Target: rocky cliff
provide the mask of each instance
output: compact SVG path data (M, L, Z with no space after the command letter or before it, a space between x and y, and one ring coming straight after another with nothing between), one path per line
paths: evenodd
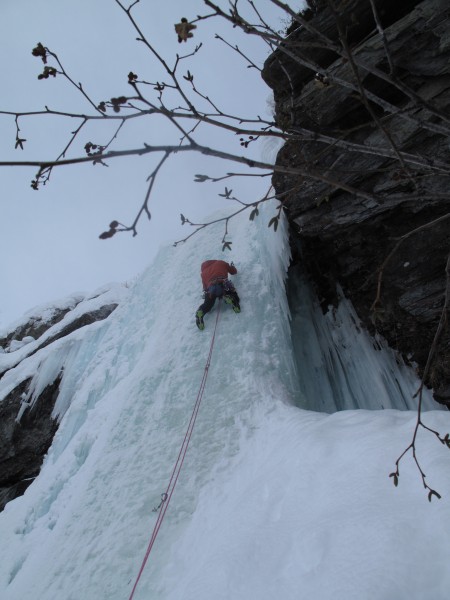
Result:
M34 309L25 315L23 320L14 324L6 331L0 333L0 379L2 383L2 392L0 396L0 510L11 500L22 494L38 474L44 457L50 445L64 411L55 407L64 377L64 358L65 347L76 346L76 337L82 338L96 322L106 319L117 306L123 294L123 286L109 286L89 296L77 294L58 302Z
M279 153L273 183L279 198L284 204L292 226L293 246L299 248L325 309L336 301L336 283L340 284L369 330L379 332L423 373L439 322L443 325L426 382L433 387L435 399L450 406L449 266L450 236L450 8L448 0L433 0L393 2L386 0L310 0L308 10L295 17L284 42L266 61L262 76L274 91L277 123L285 133L287 141Z

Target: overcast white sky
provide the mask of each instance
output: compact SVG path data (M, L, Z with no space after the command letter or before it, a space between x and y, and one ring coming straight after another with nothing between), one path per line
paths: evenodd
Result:
M108 282L130 280L147 266L162 243L170 243L185 236L189 232L180 226L180 212L198 222L225 204L218 197L225 184L193 183L196 172L218 176L230 170L245 171L240 167L186 153L171 158L157 179L151 203L153 220L140 222L138 237L122 233L109 240L99 240L98 236L113 219L130 224L141 204L147 188L146 179L159 157L136 157L112 160L108 168L88 164L55 169L48 185L36 192L30 187L36 168L0 167L0 325L4 326L35 306L80 291L90 292ZM113 0L2 0L0 23L2 94L0 100L0 110L27 111L48 108L93 114L90 104L60 76L40 81L36 78L44 64L30 53L38 41L56 52L66 70L86 91L95 102L131 93L126 77L131 70L147 81L168 80L144 45L136 41L136 35L125 15ZM182 16L191 19L208 12L201 0L142 0L132 11L147 37L172 65L177 52L183 54L193 50L196 43L203 42L202 51L183 68L194 73L196 84L226 111L252 117L258 115L269 117L271 92L255 69L249 69L238 55L214 37L217 32L234 44L243 45L256 63L262 65L269 52L261 41L241 37L217 18L199 23L194 39L185 44L177 44L174 25ZM53 160L60 153L78 123L72 119L26 117L20 120L21 136L27 140L24 151L15 150L15 118L0 115L0 160ZM158 142L177 143L179 135L161 121L156 127L143 119L136 119L122 130L121 136L111 150ZM240 148L238 137L232 134L219 138L219 133L203 129L201 140L210 145L268 160L275 157L276 147L262 143L247 150ZM248 178L225 182L241 200L254 201L264 193L269 180ZM68 156L83 156L85 142L107 143L114 130L114 123L106 123L97 129L88 128L80 135ZM257 0L258 9L279 29L283 28L282 15L268 0ZM222 256L219 238L216 248L211 248L211 256Z

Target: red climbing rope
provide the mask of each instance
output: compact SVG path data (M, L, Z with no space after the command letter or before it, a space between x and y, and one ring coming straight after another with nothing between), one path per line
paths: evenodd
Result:
M166 513L178 479L186 454L199 410L206 384L215 340L221 305L220 300L219 303L214 330L210 346L208 357L206 362L202 379L190 420L168 485L166 491L161 495L162 500L158 508L159 510L156 522L140 568L130 595L129 600L133 599L138 584L152 549Z

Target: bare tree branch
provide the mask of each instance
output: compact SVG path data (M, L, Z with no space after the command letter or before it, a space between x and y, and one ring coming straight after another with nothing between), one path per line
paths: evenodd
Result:
M427 484L426 479L426 475L421 467L417 457L416 445L419 429L422 428L434 434L444 446L450 449L450 435L441 436L438 432L425 425L422 420L422 413L423 391L437 346L439 340L445 325L448 321L450 306L450 255L448 255L445 271L446 281L444 299L444 304L441 313L440 319L428 354L426 366L422 375L419 389L416 394L419 398L418 402L417 419L411 442L395 462L396 470L388 476L394 478L394 483L397 487L400 474L399 465L404 456L412 450L413 458L420 474L424 488L429 491L428 498L430 502L433 496L440 499L441 495Z

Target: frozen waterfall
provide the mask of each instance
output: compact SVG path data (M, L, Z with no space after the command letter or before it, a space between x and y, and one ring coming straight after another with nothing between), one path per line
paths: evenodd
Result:
M429 432L420 433L418 455L430 483L443 497L429 503L417 470L409 454L400 465L400 483L396 489L388 476L400 454L410 442L416 419L411 397L418 384L414 373L360 329L348 301L324 317L300 274L290 287L293 324L284 287L290 251L284 222L276 233L266 225L275 208L268 206L252 224L245 214L230 223L242 313L236 315L224 305L219 321L216 344L200 414L174 496L135 596L136 600L391 600L443 600L448 597L450 544L444 523L450 518L450 452ZM199 266L207 258L222 258L220 225L208 228L182 247L162 249L154 262L121 298L120 305L109 318L77 331L31 355L7 373L0 389L0 402L14 383L26 376L33 376L34 391L44 386L62 370L61 393L54 413L62 421L39 476L21 497L9 503L0 515L0 597L4 600L128 600L156 518L154 511L167 484L195 401L210 344L214 313L205 316L206 331L197 331L192 315L201 301ZM437 408L427 396L426 424L444 434L450 430L450 413Z

